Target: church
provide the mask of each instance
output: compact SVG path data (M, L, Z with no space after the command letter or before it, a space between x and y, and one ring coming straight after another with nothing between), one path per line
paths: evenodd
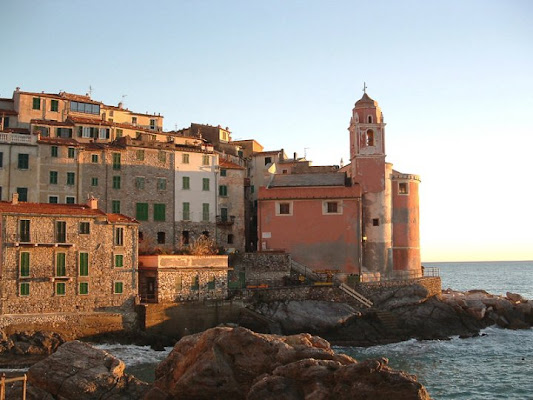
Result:
M315 271L332 271L338 274L359 275L361 279L376 280L390 278L415 277L421 274L419 231L419 203L418 186L421 180L417 175L401 173L393 169L393 165L386 161L385 144L385 124L379 104L367 94L365 89L363 96L355 104L348 129L350 137L350 164L335 171L317 171L305 170L300 173L284 174L272 174L267 184L258 189L258 246L260 251L284 251L290 253L295 261Z

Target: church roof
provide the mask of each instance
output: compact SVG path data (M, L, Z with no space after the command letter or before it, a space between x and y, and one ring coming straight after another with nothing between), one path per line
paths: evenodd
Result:
M379 104L369 96L367 96L369 95L365 92L361 98L355 104L355 106L361 105L362 106L366 106L370 105L372 106L376 106Z
M300 174L284 174L274 175L273 179L269 187L290 187L337 186L345 186L345 174L336 172L334 173L322 173Z

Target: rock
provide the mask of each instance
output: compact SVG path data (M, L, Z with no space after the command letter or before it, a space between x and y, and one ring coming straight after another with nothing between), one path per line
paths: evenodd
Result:
M114 400L141 399L149 388L148 384L124 373L125 366L123 362L104 351L96 349L84 343L77 341L72 341L64 344L52 355L30 367L28 374L28 380L31 385L58 398L66 400L74 400L81 399L88 400L105 398Z
M28 331L24 331L22 332L14 333L7 337L4 334L0 343L0 353L8 352L12 354L21 355L49 355L56 351L59 346L65 342L62 336L56 333L52 332L36 331L38 332Z
M284 337L275 335L259 334L244 328L217 327L204 332L182 338L175 346L169 357L157 367L154 388L146 394L145 399L247 399L354 399L361 398L384 399L430 399L425 389L413 376L391 370L384 359L360 363L348 356L335 353L324 339L308 334L302 334Z
M506 298L513 302L518 303L528 301L519 294L511 293L512 292L507 292L506 294Z

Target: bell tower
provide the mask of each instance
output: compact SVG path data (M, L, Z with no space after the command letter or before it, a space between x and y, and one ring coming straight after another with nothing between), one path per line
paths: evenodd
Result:
M355 104L349 126L351 173L353 181L359 184L362 190L363 199L362 204L362 252L363 256L362 265L363 272L379 272L386 275L392 271L392 228L391 217L392 213L391 184L392 165L385 162L385 125L382 112L377 102L366 93L366 83L363 88L364 94Z

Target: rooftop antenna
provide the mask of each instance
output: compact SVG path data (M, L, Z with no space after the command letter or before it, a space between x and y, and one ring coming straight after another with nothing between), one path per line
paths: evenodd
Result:
M88 96L91 97L93 88L92 88L91 84L89 87Z
M307 150L311 148L307 147L305 147L304 150L304 159L308 160L307 159Z

